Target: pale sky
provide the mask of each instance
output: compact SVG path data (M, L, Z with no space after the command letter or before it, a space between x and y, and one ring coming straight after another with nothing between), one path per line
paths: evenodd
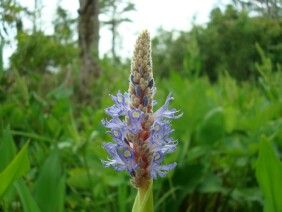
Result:
M122 55L124 57L130 57L135 40L139 32L146 28L151 32L151 36L155 36L157 28L161 27L166 30L170 30L174 29L179 30L189 30L193 21L193 18L196 17L195 22L201 24L207 23L209 19L209 13L213 8L218 6L222 7L227 4L231 0L200 0L196 1L182 0L175 0L171 1L161 0L142 0L138 1L135 1L136 11L129 14L129 17L132 21L132 23L126 23L120 26L118 30L121 40L121 45L116 47L118 55ZM62 7L68 11L69 11L72 17L77 17L77 11L79 7L79 0L41 0L43 6L42 15L41 13L39 24L46 33L52 34L53 30L52 21L55 16L56 8L59 2ZM111 33L103 26L100 30L100 54L102 55L109 52L111 47ZM15 46L5 47L4 56L5 67L8 63L7 58L10 56L15 47ZM33 8L34 1L20 0L21 4L30 8ZM25 28L32 25L27 21L24 24ZM106 17L100 16L101 20Z

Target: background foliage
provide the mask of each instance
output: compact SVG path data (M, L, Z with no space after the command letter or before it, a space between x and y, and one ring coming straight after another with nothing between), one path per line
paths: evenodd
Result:
M281 211L281 189L277 190L281 180L282 136L282 75L281 66L282 44L281 20L280 16L273 19L263 15L250 16L249 11L230 5L223 10L216 7L211 13L209 23L205 26L194 25L191 30L170 32L160 29L158 35L152 39L154 74L157 88L156 101L163 102L170 91L175 98L172 107L181 109L185 116L173 122L174 132L172 136L180 142L176 153L169 155L166 162L177 161L178 166L168 177L154 182L154 203L156 211L262 211L265 205L265 211ZM58 17L54 23L55 33L47 36L40 30L33 31L23 30L17 33L17 48L10 59L10 66L5 70L0 62L0 177L21 148L27 151L25 144L29 141L28 149L30 169L24 176L16 176L0 201L0 211L130 211L137 191L130 184L127 173L117 173L113 170L103 168L100 159L108 157L106 153L101 147L104 141L109 141L110 137L101 123L101 119L105 118L104 108L112 104L109 94L127 90L130 62L107 56L99 59L99 63L102 73L100 77L91 81L90 98L87 103L80 101L78 49L72 34L72 25L77 20L72 20L62 8L57 8ZM10 6L12 1L7 1L1 8L9 7L14 18L4 22L7 26L17 19L19 13L26 12L24 8ZM0 51L4 51L2 42Z

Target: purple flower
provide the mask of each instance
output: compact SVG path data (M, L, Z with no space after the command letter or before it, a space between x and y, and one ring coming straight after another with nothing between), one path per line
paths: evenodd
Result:
M169 144L174 143L175 143L173 139L169 137L170 135L174 130L171 130L170 128L171 126L170 121L166 120L167 121L155 121L153 126L152 131L150 138L150 144L161 145Z
M132 173L138 166L134 161L134 151L130 148L125 146L121 147L112 143L107 143L103 146L113 159L110 159L107 161L102 160L103 165L106 167L112 166L115 170L119 172L125 170L129 172L130 173Z
M131 133L135 134L141 131L142 130L142 126L141 125L142 119L144 115L144 113L138 109L128 110L128 114L130 121L130 126L129 124L128 129Z
M102 124L109 129L108 133L111 134L114 143L107 143L102 147L110 154L110 159L101 161L105 167L112 167L117 171L127 171L132 177L131 181L135 187L139 188L147 184L151 178L164 177L167 173L175 168L176 163L168 164L162 164L166 155L176 150L178 143L171 138L172 131L170 119L175 119L183 116L174 109L168 109L169 104L173 99L170 93L166 99L165 104L154 113L153 108L157 103L153 98L156 92L152 69L150 38L148 31L144 31L137 40L133 54L131 66L131 72L129 78L129 93L122 94L119 90L116 96L110 95L115 104L105 109L106 113L111 116L110 120L103 120Z
M117 171L127 170L133 177L135 172L135 171L140 165L135 158L135 152L130 145L127 139L127 134L136 135L143 131L142 123L145 113L138 109L130 109L128 105L128 94L123 95L119 92L116 96L111 96L115 103L115 105L108 108L109 113L113 118L109 121L103 120L102 122L104 126L110 129L109 133L111 134L115 144L111 143L106 143L104 147L112 158L107 161L101 160L105 167L111 166ZM171 133L174 131L171 127L171 123L169 119L179 118L182 114L176 115L177 110L168 110L169 101L173 100L170 94L167 98L164 106L163 106L153 114L154 121L150 131L151 132L148 141L150 152L153 152L153 158L149 166L150 176L155 179L159 176L164 177L170 171L176 167L176 163L166 165L162 165L162 162L166 154L175 151L178 143L170 137ZM129 121L126 122L117 117L121 115L127 115ZM114 107L117 112L112 112Z
M112 106L105 109L105 112L111 116L113 117L117 116L126 115L129 108L129 97L128 93L125 92L123 96L120 92L119 90L116 96L111 95L112 98L115 103L116 104Z
M122 121L117 117L113 117L110 121L104 120L102 120L102 124L106 127L112 129L122 129L126 128L126 126L124 122Z
M172 101L174 99L171 95L171 92L167 97L165 104L154 113L154 119L157 121L163 119L161 118L165 118L176 119L182 116L183 115L182 113L176 116L175 114L180 111L174 110L176 109L168 110L168 106L171 100Z
M116 141L117 145L121 146L128 145L125 141L125 131L121 130L123 129L113 128L114 129L110 129L112 130L108 132L112 135L112 138Z
M175 151L178 144L179 143L172 143L174 144L160 145L155 145L151 146L151 149L155 151L159 151L165 153L169 153Z
M157 175L159 175L161 177L165 177L169 171L173 170L176 166L177 165L175 161L173 164L161 165L157 163L153 162L150 168L151 172L151 176L155 179L157 179Z

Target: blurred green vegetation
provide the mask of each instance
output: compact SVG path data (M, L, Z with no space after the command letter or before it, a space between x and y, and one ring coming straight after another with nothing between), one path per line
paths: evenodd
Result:
M177 71L183 76L189 77L193 75L201 76L206 75L213 82L217 80L219 75L227 71L233 77L238 81L250 80L255 80L258 76L255 65L260 59L258 52L255 47L257 42L267 54L268 58L275 64L282 61L281 55L282 51L282 19L269 19L260 16L250 17L248 12L244 10L241 11L235 10L234 6L228 5L224 11L218 8L213 9L210 14L210 20L206 26L199 26L195 24L190 31L168 32L160 29L157 37L152 40L154 52L154 62L160 70L161 76L168 76L169 72L171 68ZM273 67L273 72L277 69Z
M167 32L162 29L152 41L154 72L157 90L156 99L159 103L156 108L163 104L167 94L171 91L175 99L171 107L181 109L184 113L183 117L173 122L173 137L180 142L176 152L168 156L166 163L177 161L178 165L168 177L154 182L154 203L156 211L263 211L264 198L269 199L268 208L274 207L279 211L278 199L280 182L275 170L281 168L282 148L282 73L281 69L282 57L281 19L272 20L261 17L251 17L244 11L238 11L229 5L225 10L215 9L211 12L211 19L207 26L195 26L188 32ZM0 62L0 174L23 146L29 141L29 151L30 169L25 176L15 181L0 201L0 211L130 211L137 191L130 184L127 173L117 173L112 169L104 169L99 159L104 159L108 156L101 147L103 143L111 139L100 121L106 117L104 109L112 104L109 94L115 94L119 91L127 91L130 62L118 62L106 56L100 59L99 64L102 70L101 78L91 81L91 98L87 104L80 101L78 89L79 79L78 49L70 37L70 29L55 24L58 31L53 35L47 36L42 32L23 32L17 35L18 46L11 58L9 69L4 71ZM272 174L263 176L268 170Z

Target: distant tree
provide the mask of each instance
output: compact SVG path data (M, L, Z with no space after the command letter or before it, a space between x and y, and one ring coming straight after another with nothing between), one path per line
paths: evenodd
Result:
M175 32L166 32L160 30L158 35L152 40L153 52L153 59L155 66L159 68L158 72L163 76L167 76L170 70L176 71L183 76L197 76L200 74L206 74L212 82L216 81L219 75L226 72L239 81L243 81L257 78L257 70L255 66L256 62L261 61L255 45L257 43L261 46L268 58L270 58L273 64L282 63L282 20L278 19L274 21L271 19L259 16L250 17L248 12L244 10L243 11L237 10L230 4L223 12L218 8L214 8L210 14L210 20L206 26L194 26L191 31Z
M40 30L40 25L36 26L39 20L33 22L33 26L32 30L22 29L22 31L17 37L17 48L13 53L10 58L11 67L16 69L21 75L25 75L31 72L36 73L42 75L48 71L52 71L57 70L61 67L65 67L77 58L78 53L78 49L76 44L73 38L73 29L75 20L70 18L69 14L63 9L59 6L57 9L55 19L53 22L54 30L54 35L48 35L42 30Z
M274 63L282 63L281 57L282 49L281 43L282 37L282 22L278 19L274 22L267 18L258 16L254 17L250 17L248 11L239 11L229 4L223 13L219 8L212 10L211 15L210 14L211 19L206 28L203 28L197 39L199 44L202 61L202 69L209 77L213 81L217 79L218 74L228 71L230 75L240 81L252 79L256 78L257 73L255 65L255 62L261 60L255 46L256 42L261 46Z
M190 77L198 75L200 71L200 56L199 49L197 41L197 27L195 26L191 32L179 31L166 31L162 29L158 29L157 35L152 40L152 47L154 50L152 53L154 63L158 70L159 75L163 77L167 77L170 71L175 71L179 73L183 76Z
M33 33L34 33L40 30L40 22L39 22L41 19L41 15L43 6L42 4L42 0L34 0L34 8L32 14L33 31Z
M54 36L64 44L71 43L73 42L74 26L75 22L76 24L76 19L70 17L67 10L66 10L60 6L58 6L56 10L56 16L53 22L54 30Z
M99 14L99 0L79 0L80 6L79 11L78 9L79 17L78 29L79 37L79 47L81 52L80 55L81 66L80 73L80 90L83 98L85 99L87 95L89 88L89 77L99 77L100 73L100 69L98 65L97 59L99 54L98 48L99 44L99 22L98 18Z
M2 37L2 39L7 41L7 40L11 39L10 32L15 28L18 36L23 30L23 26L22 17L25 16L29 17L33 15L33 13L25 7L22 6L18 1L14 0L1 0L0 3L0 37Z
M152 53L153 61L155 65L158 69L158 73L163 77L165 77L169 75L169 71L174 70L180 72L182 71L182 67L184 58L187 50L188 40L186 36L180 36L183 34L178 32L172 31L165 31L164 29L160 28L159 30L158 28L157 36L152 39L152 47L154 50ZM179 35L178 37L177 39L177 35Z
M109 27L110 30L112 35L112 46L111 51L113 59L116 60L117 58L116 49L116 45L117 39L119 35L118 30L117 30L120 25L125 22L131 22L131 21L128 17L124 17L126 13L130 12L135 10L135 5L131 2L127 0L101 0L101 14L103 14L107 16L107 20L102 20L101 23L102 24Z
M51 71L60 67L64 67L66 66L77 57L77 47L72 44L74 43L64 43L59 40L57 36L53 35L45 35L43 31L38 31L34 33L30 33L24 32L19 36L17 45L17 49L13 53L10 58L11 67L17 69L21 75L26 75L30 73L36 73L41 75L45 73L49 70Z
M251 11L255 11L262 15L272 19L277 19L277 18L282 16L282 0L233 0L234 5L238 5L242 8L247 9Z

